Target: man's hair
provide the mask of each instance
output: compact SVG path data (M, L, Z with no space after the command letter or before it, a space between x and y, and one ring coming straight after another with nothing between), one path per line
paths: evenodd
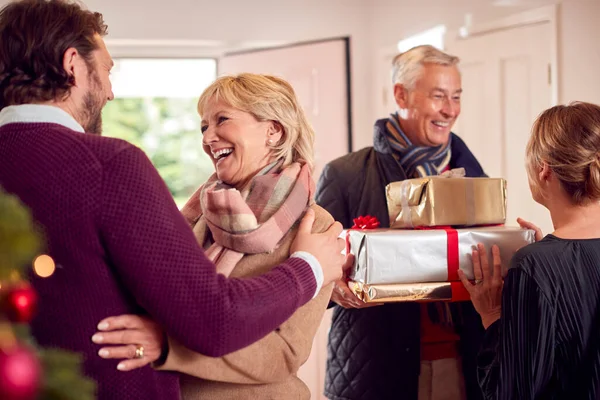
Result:
M106 36L107 27L103 20L102 14L83 9L81 5L67 0L18 0L8 4L0 10L0 110L6 106L65 99L70 94L70 89L74 84L73 76L63 68L64 53L70 48L75 48L84 59L89 67L93 65L92 52L98 48L95 35Z
M413 88L421 72L422 67L426 64L434 64L446 66L456 66L460 61L458 57L450 55L430 45L421 45L412 48L405 52L399 54L392 60L392 80L393 84L401 84L409 89Z

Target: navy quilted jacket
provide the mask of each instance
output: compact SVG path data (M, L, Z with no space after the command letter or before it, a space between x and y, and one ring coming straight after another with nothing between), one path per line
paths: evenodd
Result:
M392 303L377 307L362 309L345 309L332 303L335 307L329 336L325 394L330 400L418 400L418 380L420 369L420 305L416 303ZM393 157L383 132L387 118L375 122L374 145L338 158L326 165L318 183L316 201L346 228L352 227L352 218L369 214L377 217L384 228L390 226L385 197L385 187L389 182L405 180L406 176ZM452 303L451 308L456 320L463 322L455 327L461 338L460 347L468 400L482 399L476 376L476 359L484 332L480 318L470 303ZM450 168L465 167L467 176L476 177L485 176L481 166L462 140L452 133Z

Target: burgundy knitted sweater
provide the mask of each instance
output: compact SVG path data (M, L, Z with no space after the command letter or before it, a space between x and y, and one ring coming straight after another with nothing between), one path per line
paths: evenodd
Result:
M0 184L7 192L15 194L31 209L35 219L44 228L48 242L47 251L57 263L56 272L49 278L31 278L40 298L39 311L32 324L33 334L41 345L59 347L84 353L86 373L98 382L98 399L177 399L179 395L178 376L173 373L155 371L149 367L123 373L116 369L117 361L104 360L97 355L100 346L93 344L91 338L99 321L108 316L130 313L148 314L162 325L173 338L192 350L215 357L240 349L266 335L291 316L294 311L313 297L317 286L310 265L300 259L293 258L265 275L250 279L228 279L216 274L215 268L197 245L191 230L175 205L166 186L144 153L136 147L120 140L75 132L60 125L48 123L13 123L0 127Z

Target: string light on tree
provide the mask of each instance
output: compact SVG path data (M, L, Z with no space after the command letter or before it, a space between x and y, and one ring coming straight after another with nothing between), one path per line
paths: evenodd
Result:
M54 272L56 267L54 261L50 256L44 254L37 257L36 258L33 263L33 268L36 275L43 278L47 278L51 276Z

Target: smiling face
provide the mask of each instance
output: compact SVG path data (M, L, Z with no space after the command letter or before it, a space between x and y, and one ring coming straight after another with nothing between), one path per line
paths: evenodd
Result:
M225 183L236 188L240 189L263 168L274 161L272 146L281 139L282 133L280 125L273 121L259 121L250 113L234 108L222 101L216 101L212 97L204 106L201 125L203 134L203 149L211 158L215 166L217 177Z
M400 84L396 84L394 88L395 99L400 109L400 121L402 129L415 146L435 146L447 144L452 127L460 113L461 77L457 67L434 64L426 64L422 66L421 73L417 79L413 88L407 88Z

